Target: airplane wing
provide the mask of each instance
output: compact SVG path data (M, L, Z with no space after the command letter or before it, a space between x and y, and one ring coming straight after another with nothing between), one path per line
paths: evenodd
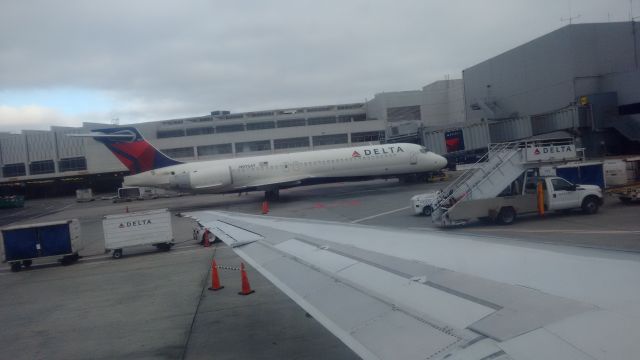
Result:
M361 357L371 359L635 359L640 352L640 255L636 254L509 241L505 239L472 236L440 231L427 233L329 222L246 215L213 211L201 211L183 214L199 221Z
M259 190L276 186L287 187L299 185L301 181L312 178L312 176L306 175L292 175L294 176L283 177L272 179L268 182L266 182L262 179L257 180L253 183L249 183L241 188L256 188Z

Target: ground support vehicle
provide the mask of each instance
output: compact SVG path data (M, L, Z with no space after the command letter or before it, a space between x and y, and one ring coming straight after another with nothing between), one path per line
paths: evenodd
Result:
M170 212L166 209L155 210L111 215L105 216L103 220L103 227L106 251L111 251L113 258L118 259L123 256L123 249L129 247L145 245L154 245L158 250L169 251L174 243Z
M29 268L32 264L33 260L43 258L58 258L63 265L72 263L79 259L78 252L81 246L80 229L79 221L76 219L42 223L18 225L5 227L0 230L2 250L4 254L4 261L10 264L12 271L20 271L22 267Z
M432 202L437 198L439 192L430 192L413 196L410 200L410 205L416 215L420 215L431 216L433 208Z
M611 195L617 197L622 203L627 204L631 203L631 202L640 200L640 183L637 183L626 186L609 189L607 192Z
M77 189L76 192L76 201L79 202L88 202L96 200L93 196L92 189L88 188L89 189Z
M0 208L19 208L24 207L24 197L22 196L15 195L11 196L4 196L0 197Z
M171 191L165 189L149 187L124 187L117 190L117 195L113 199L113 203L126 202L130 202L136 200L141 200L156 199L162 197L181 196L182 194Z
M543 177L540 170L545 167L562 165L582 159L572 138L562 139L539 139L489 145L487 154L439 193L436 199L431 202L432 212L431 217L433 222L441 226L454 225L464 223L473 218L495 219L503 223L511 223L518 213L534 212L537 207L560 211L567 211L574 208L582 208L587 212L596 212L602 201L602 189L596 185L575 185L560 177ZM536 202L537 184L541 180L545 197ZM599 170L602 175L602 166L595 166Z
M503 224L512 224L518 215L527 214L534 214L539 212L537 185L541 181L543 194L543 211L560 211L565 212L580 208L586 214L596 213L603 202L603 196L601 188L596 185L581 185L573 184L560 177L544 177L532 176L528 173L523 177L524 181L518 180L509 188L499 196L491 198L465 201L458 204L452 204L446 214L445 225L463 224L472 219L491 220Z

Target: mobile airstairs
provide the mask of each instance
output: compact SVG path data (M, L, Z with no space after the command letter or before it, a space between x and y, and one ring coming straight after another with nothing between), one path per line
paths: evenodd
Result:
M432 204L432 221L442 226L456 225L446 214L456 206L465 201L494 198L509 186L528 169L581 159L572 138L566 139L533 140L493 144L489 145L487 154L476 163L473 167L462 174L453 182L440 192Z

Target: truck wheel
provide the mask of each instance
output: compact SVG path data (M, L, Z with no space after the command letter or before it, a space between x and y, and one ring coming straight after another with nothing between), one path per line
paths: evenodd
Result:
M620 197L619 199L623 204L627 205L631 203L632 201L632 199L628 197Z
M430 206L425 206L423 209L422 213L426 216L431 216L432 212L432 207Z
M161 243L156 245L158 249L158 250L165 251L170 251L171 247L171 244L167 243Z
M13 272L17 272L21 271L22 267L22 266L20 262L14 262L12 263L11 264L11 271Z
M25 268L30 268L32 265L32 260L24 260L23 259L22 264Z
M123 255L122 249L115 249L114 251L113 249L112 257L115 259L120 259Z
M597 213L599 207L599 203L597 199L597 198L590 196L584 199L581 207L584 213L587 214L593 214Z
M498 222L501 224L506 225L510 224L514 222L516 217L516 213L514 209L511 207L505 207L500 210L500 211L497 217Z

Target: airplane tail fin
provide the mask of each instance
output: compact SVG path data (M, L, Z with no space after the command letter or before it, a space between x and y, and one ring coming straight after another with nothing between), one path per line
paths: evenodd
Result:
M141 134L133 127L117 127L92 130L92 134L78 136L85 136L92 137L97 141L103 143L130 171L133 174L183 163L170 158L157 149L143 138Z

